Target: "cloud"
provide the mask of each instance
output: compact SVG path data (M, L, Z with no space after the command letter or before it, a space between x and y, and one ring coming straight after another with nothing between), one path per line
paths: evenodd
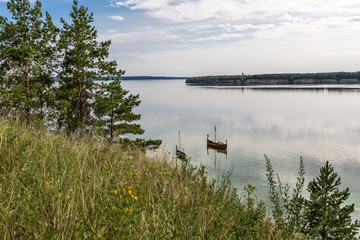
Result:
M243 34L235 33L224 33L222 34L213 36L197 38L190 40L192 42L200 42L217 41L222 41L227 40L236 39L240 38L244 36Z
M116 1L115 5L127 7L133 10L140 9L145 10L150 16L174 22L180 22L199 21L211 19L230 20L255 19L267 19L272 18L279 19L283 19L286 14L293 13L297 15L309 16L314 18L328 16L354 15L358 14L360 3L356 0L345 0L341 1L335 0L304 0L300 1L296 0L244 0L240 1L236 0L159 0L155 1L151 0L124 0L120 1Z
M330 29L339 28L346 29L357 28L358 20L360 17L360 3L356 0L345 0L341 1L335 0L246 0L174 0L113 0L115 6L128 8L135 11L138 10L144 11L149 17L157 19L164 20L164 24L182 24L188 29L183 28L180 33L175 33L178 37L173 39L179 40L182 37L184 42L198 42L217 41L234 40L246 38L276 38L283 37L290 34L307 33L313 33Z
M119 16L110 16L110 18L116 21L122 21L125 19L123 17Z
M167 32L155 29L149 28L143 28L145 29L140 29L136 31L129 32L125 32L125 33L115 29L111 29L100 35L99 36L99 40L104 41L110 39L111 39L113 43L126 43L126 42L134 44L141 42L143 42L145 38L148 44L153 43L157 43L169 40L175 40L179 38L179 36L175 34L168 34Z
M355 0L234 0L112 0L113 5L118 7L120 16L125 11L132 11L127 16L135 24L130 27L118 24L111 27L117 31L102 31L103 40L111 39L116 49L123 54L115 55L129 72L142 72L138 74L156 74L156 70L165 75L188 75L227 74L277 72L307 72L338 71L357 71L358 67L360 32L360 2Z
M116 3L111 6L115 6L120 7L120 6L131 7L136 6L138 2L138 0L127 0L123 1L116 1Z

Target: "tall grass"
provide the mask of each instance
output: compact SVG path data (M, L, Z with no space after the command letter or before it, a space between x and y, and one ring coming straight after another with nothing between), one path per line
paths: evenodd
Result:
M208 179L205 166L194 167L186 162L175 164L165 157L146 157L141 151L135 150L123 151L119 146L93 138L77 138L51 134L39 126L33 127L14 121L0 120L0 236L4 239L279 239L280 231L267 217L264 205L256 201L252 195L255 187L250 184L245 187L245 195L239 197L236 190L232 188L228 177L218 181Z

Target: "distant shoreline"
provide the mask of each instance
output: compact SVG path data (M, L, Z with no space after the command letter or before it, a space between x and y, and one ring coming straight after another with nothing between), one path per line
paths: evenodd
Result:
M326 84L330 85L343 84L360 84L360 72L334 72L330 73L297 73L275 74L242 75L233 75L211 76L196 77L190 78L186 80L186 84L190 85L201 86L247 86L270 85L311 85Z
M158 76L122 76L121 75L120 80L126 80L124 81L131 80L175 80L186 79L189 77L174 77Z

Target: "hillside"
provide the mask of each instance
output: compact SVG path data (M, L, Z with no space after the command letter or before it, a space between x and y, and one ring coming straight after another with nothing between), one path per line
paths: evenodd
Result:
M232 189L228 176L217 181L208 179L205 167L194 168L186 161L170 161L169 156L155 157L148 157L136 149L123 152L118 145L108 143L95 138L80 138L57 135L47 132L45 128L27 126L18 122L0 120L0 234L5 239L163 239L279 239L280 232L266 216L265 208L252 197L255 187L250 184L245 189L244 196L238 197L236 189Z

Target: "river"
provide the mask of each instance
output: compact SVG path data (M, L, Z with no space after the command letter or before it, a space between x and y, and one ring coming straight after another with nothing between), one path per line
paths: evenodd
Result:
M143 115L139 122L145 131L144 138L162 139L164 152L174 153L179 140L178 131L181 131L181 140L182 146L194 165L205 164L209 173L213 177L231 170L232 185L240 190L249 182L255 185L258 198L267 201L269 188L266 181L265 162L264 153L270 158L274 168L283 182L294 186L298 175L299 159L303 157L306 173L306 184L318 175L321 167L329 160L342 180L341 188L349 187L351 194L347 203L355 203L354 218L360 219L360 146L360 85L327 85L307 87L290 86L281 88L273 87L209 87L187 86L184 80L145 80L141 81L123 81L122 86L133 94L140 94L141 104L134 111ZM222 141L228 140L227 154L217 152L206 147L206 134L213 140L215 124L217 129L217 140Z

